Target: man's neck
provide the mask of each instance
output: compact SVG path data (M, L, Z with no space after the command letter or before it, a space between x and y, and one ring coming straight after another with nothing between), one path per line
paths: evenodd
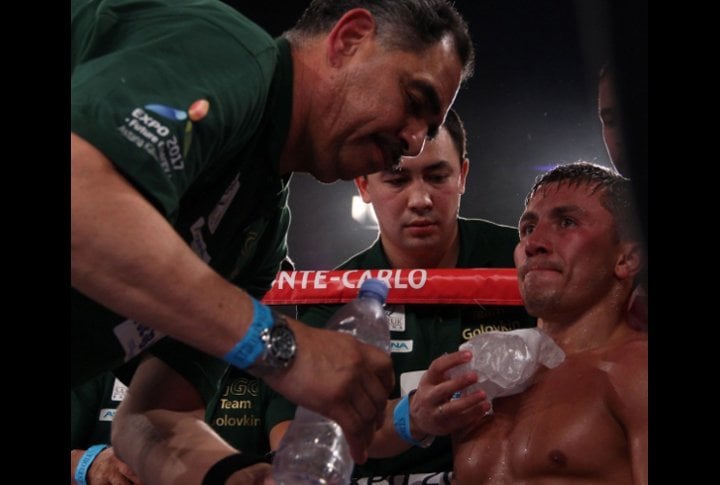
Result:
M628 335L635 333L628 324L628 297L616 298L613 294L581 312L548 318L538 317L538 327L542 329L568 354L572 354L603 347L615 341L627 338Z

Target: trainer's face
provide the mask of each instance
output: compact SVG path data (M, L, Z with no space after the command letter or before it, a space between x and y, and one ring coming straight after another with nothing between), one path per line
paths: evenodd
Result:
M461 159L448 132L443 127L434 139L427 141L421 154L416 157L403 157L399 170L387 170L355 179L364 202L372 204L378 220L383 246L389 258L394 262L403 260L416 267L433 267L458 244L457 236L458 230L457 220L461 195L464 191L469 164Z
M421 152L428 133L433 134L442 123L460 85L462 66L449 39L443 40L422 52L407 52L395 49L387 50L373 38L360 44L355 55L335 73L333 93L328 101L329 105L314 135L316 166L312 173L321 181L328 182L338 179L348 180L361 175L389 169L398 163L400 156L415 156Z
M531 315L544 319L565 317L578 318L577 312L587 311L610 291L614 275L615 267L621 248L610 212L601 204L599 191L593 193L589 185L570 186L565 183L551 183L541 186L522 215L519 223L520 241L514 252L520 288L526 308Z

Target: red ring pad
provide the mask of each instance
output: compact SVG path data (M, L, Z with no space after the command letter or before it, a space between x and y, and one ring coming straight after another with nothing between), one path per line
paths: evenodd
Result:
M355 298L362 282L369 278L377 278L385 281L390 288L387 300L388 304L410 303L419 304L470 304L519 306L523 305L518 287L516 268L471 268L469 269L389 269L330 271L280 271L262 302L271 305L326 304L345 303Z

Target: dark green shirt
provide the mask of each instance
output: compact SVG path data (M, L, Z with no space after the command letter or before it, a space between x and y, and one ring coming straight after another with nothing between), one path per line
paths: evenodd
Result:
M94 378L71 390L70 399L71 420L70 449L86 449L95 444L110 444L111 424L114 418L116 410L120 403L124 399L127 387L122 383L110 372L106 372Z
M209 265L221 275L258 298L267 291L287 251L286 242L289 214L287 203L288 179L278 174L280 152L287 137L290 121L292 86L292 63L288 41L274 40L244 16L221 2L208 0L88 0L72 2L71 44L71 130L101 150L122 174L168 219L182 239ZM125 362L161 338L157 332L112 312L72 290L72 385ZM209 101L209 109L203 118L190 121L187 109L201 99Z
M277 394L261 380L235 367L229 367L222 379L217 393L206 410L206 420L219 435L235 448L245 451L251 451L261 455L270 452L269 438L270 424L290 420L294 417L295 406L284 399L277 399Z
M417 387L419 372L427 369L433 360L444 354L457 351L460 344L477 334L493 330L510 330L535 326L535 320L528 316L523 307L510 307L467 305L413 305L388 305L391 320L392 356L397 384L389 397L396 398L404 394ZM515 228L499 225L488 221L459 218L460 247L457 268L514 268L513 252L518 240L518 234ZM382 476L397 474L452 471L452 456L449 436L436 438L431 447L423 449L414 447L395 457L384 459L370 459L363 465L357 465L352 476ZM348 260L336 269L382 269L391 267L379 239L371 247ZM299 307L299 320L314 326L323 326L339 306L311 306Z

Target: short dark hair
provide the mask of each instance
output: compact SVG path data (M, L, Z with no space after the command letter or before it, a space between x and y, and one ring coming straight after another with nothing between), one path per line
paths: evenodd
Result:
M451 108L448 112L444 124L441 126L447 130L460 157L460 163L462 164L463 160L468 159L466 135L466 131L463 123L457 112Z
M470 78L474 67L474 50L466 22L452 4L447 0L312 0L293 28L283 34L292 42L299 41L304 37L329 32L346 11L356 8L362 8L370 11L375 18L378 38L386 46L410 52L420 52L429 47L433 46L448 34L452 37L454 47L463 67L463 80Z
M575 186L586 185L592 187L592 193L602 190L600 199L601 203L612 215L620 240L626 240L639 241L639 238L633 192L630 180L606 167L583 161L579 161L570 164L560 165L536 178L535 182L525 200L525 207L527 207L530 201L541 187L551 183L566 184Z

